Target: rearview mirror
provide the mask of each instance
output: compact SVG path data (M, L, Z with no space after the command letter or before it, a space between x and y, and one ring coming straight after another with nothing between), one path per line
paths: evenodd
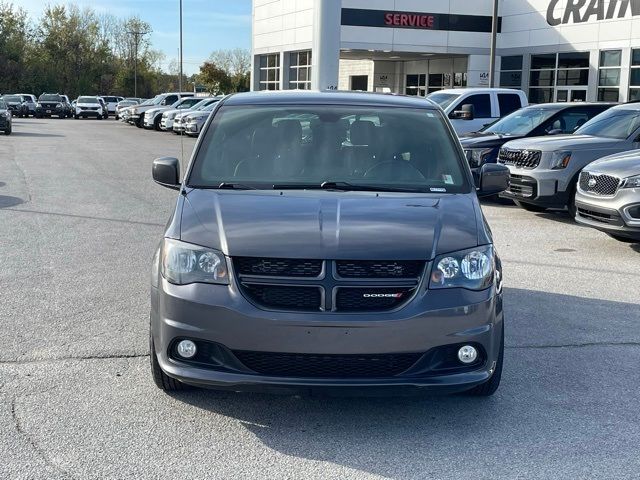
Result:
M479 197L483 197L495 195L508 189L510 184L510 171L506 166L499 164L487 163L482 166L479 175L479 185L477 189L477 193Z
M472 120L475 118L475 112L474 105L469 104L462 105L460 110L457 110L451 113L451 119Z
M176 190L180 190L180 165L178 159L171 157L163 157L154 160L152 170L153 180L162 186Z

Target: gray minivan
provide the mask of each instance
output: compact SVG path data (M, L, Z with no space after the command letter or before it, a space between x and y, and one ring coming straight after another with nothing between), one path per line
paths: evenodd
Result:
M155 182L178 191L176 206L152 263L150 350L152 377L159 388L170 392L191 385L234 389L364 387L417 388L492 395L500 383L504 344L501 264L477 196L492 195L507 188L508 168L495 164L484 165L475 182L452 127L438 106L422 99L376 94L325 92L265 92L230 95L219 102L205 125L182 181L177 158L159 158L152 163Z

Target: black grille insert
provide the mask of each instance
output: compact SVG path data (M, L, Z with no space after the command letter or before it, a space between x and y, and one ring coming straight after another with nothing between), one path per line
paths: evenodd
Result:
M246 293L252 300L258 304L268 308L301 311L320 311L322 304L322 297L320 288L315 286L266 285L258 284L243 284L243 288Z
M345 278L415 278L420 276L424 267L424 262L418 261L345 261L341 260L336 262L336 269L339 276Z
M260 374L281 377L342 378L386 378L399 375L407 370L418 361L423 353L388 354L338 355L282 353L247 351L233 351L234 355L248 368Z
M323 260L287 259L266 258L244 257L236 257L233 261L239 275L273 276L288 277L305 277L314 278L320 276L322 269Z
M601 174L594 174L587 172L581 172L579 179L579 186L582 191L597 195L606 196L612 196L617 192L620 182L618 178L613 176Z
M354 288L344 287L338 289L336 296L336 310L339 311L361 312L384 311L393 309L405 303L412 295L413 288L402 287L392 288L368 288L364 287Z
M503 148L499 152L498 159L499 163L516 166L517 167L532 169L538 167L541 157L541 151L531 150L515 150Z

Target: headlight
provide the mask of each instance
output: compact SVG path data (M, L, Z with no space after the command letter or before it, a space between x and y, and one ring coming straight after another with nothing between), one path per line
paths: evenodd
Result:
M57 108L61 108L63 105L62 103L57 103L56 106Z
M551 169L562 169L566 168L569 164L571 158L572 152L568 151L557 151L553 152L551 162Z
M42 107L41 103L37 102L39 103L36 103L36 107L42 108Z
M480 167L488 160L494 150L492 147L487 149L469 149L465 150L465 154L471 168L475 168Z
M176 117L176 113L168 113L170 114L165 114L167 119L174 119Z
M430 278L430 289L455 288L464 288L472 290L482 290L488 288L493 282L495 270L495 257L492 245L488 245L440 256L435 259Z
M636 175L636 176L629 177L623 180L623 182L621 186L621 188L640 188L640 175Z
M225 256L221 253L211 249L167 238L163 241L162 252L162 262L161 269L163 277L172 283L182 285L195 283L228 284L228 271Z

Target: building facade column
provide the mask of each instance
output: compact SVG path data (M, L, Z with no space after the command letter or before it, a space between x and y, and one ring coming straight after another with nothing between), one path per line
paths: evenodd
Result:
M318 90L338 90L340 48L341 22L341 0L314 0L314 18L312 52L312 77L311 88Z

